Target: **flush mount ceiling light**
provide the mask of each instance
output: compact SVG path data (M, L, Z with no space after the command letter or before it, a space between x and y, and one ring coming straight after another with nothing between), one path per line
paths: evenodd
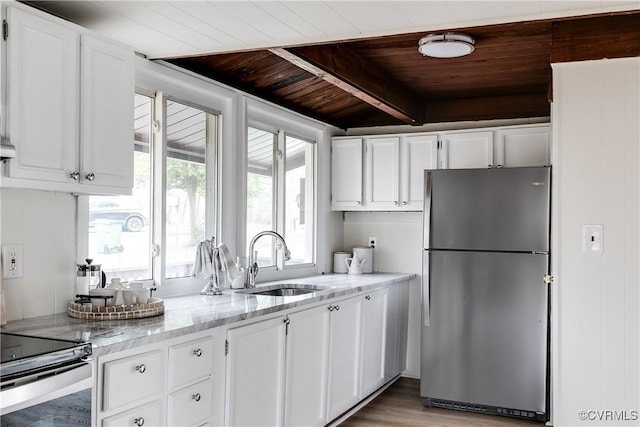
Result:
M439 58L452 58L464 56L473 52L475 42L473 38L464 34L448 33L442 34L432 34L424 37L419 40L419 45L418 50L422 55Z

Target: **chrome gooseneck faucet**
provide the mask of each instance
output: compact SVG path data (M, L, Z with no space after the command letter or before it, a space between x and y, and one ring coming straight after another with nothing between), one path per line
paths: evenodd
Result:
M259 238L266 235L270 235L276 238L280 243L284 252L284 256L285 260L291 260L291 254L282 236L274 231L267 230L258 233L253 237L249 245L248 253L248 265L246 273L245 288L255 288L255 279L259 269L254 251L254 245Z

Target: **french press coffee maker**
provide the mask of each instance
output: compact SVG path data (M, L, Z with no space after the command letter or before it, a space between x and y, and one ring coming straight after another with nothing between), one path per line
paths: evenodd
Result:
M77 264L77 271L76 294L79 295L89 295L89 290L101 287L102 281L102 273L100 264L92 264L93 259L86 259L86 264Z

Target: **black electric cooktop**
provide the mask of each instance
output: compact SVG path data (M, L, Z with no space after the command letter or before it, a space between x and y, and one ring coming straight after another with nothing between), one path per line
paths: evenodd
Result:
M0 374L3 384L6 380L37 372L77 361L91 355L91 344L73 341L38 337L9 333L0 333L1 354Z

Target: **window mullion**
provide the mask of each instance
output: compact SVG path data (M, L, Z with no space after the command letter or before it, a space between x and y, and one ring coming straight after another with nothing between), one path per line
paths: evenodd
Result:
M154 112L154 133L152 154L153 198L153 246L160 249L154 257L153 268L153 279L156 284L161 283L165 276L166 252L166 235L165 214L166 192L166 155L167 151L166 142L166 99L162 93L158 92L155 99Z
M276 207L276 214L275 218L276 230L280 235L284 236L285 232L285 185L286 163L285 134L284 130L279 130L277 135L276 172L277 176L275 181L276 183L276 190L275 194L276 200L274 204ZM279 270L283 270L285 266L283 251L278 251L276 258L276 264Z

